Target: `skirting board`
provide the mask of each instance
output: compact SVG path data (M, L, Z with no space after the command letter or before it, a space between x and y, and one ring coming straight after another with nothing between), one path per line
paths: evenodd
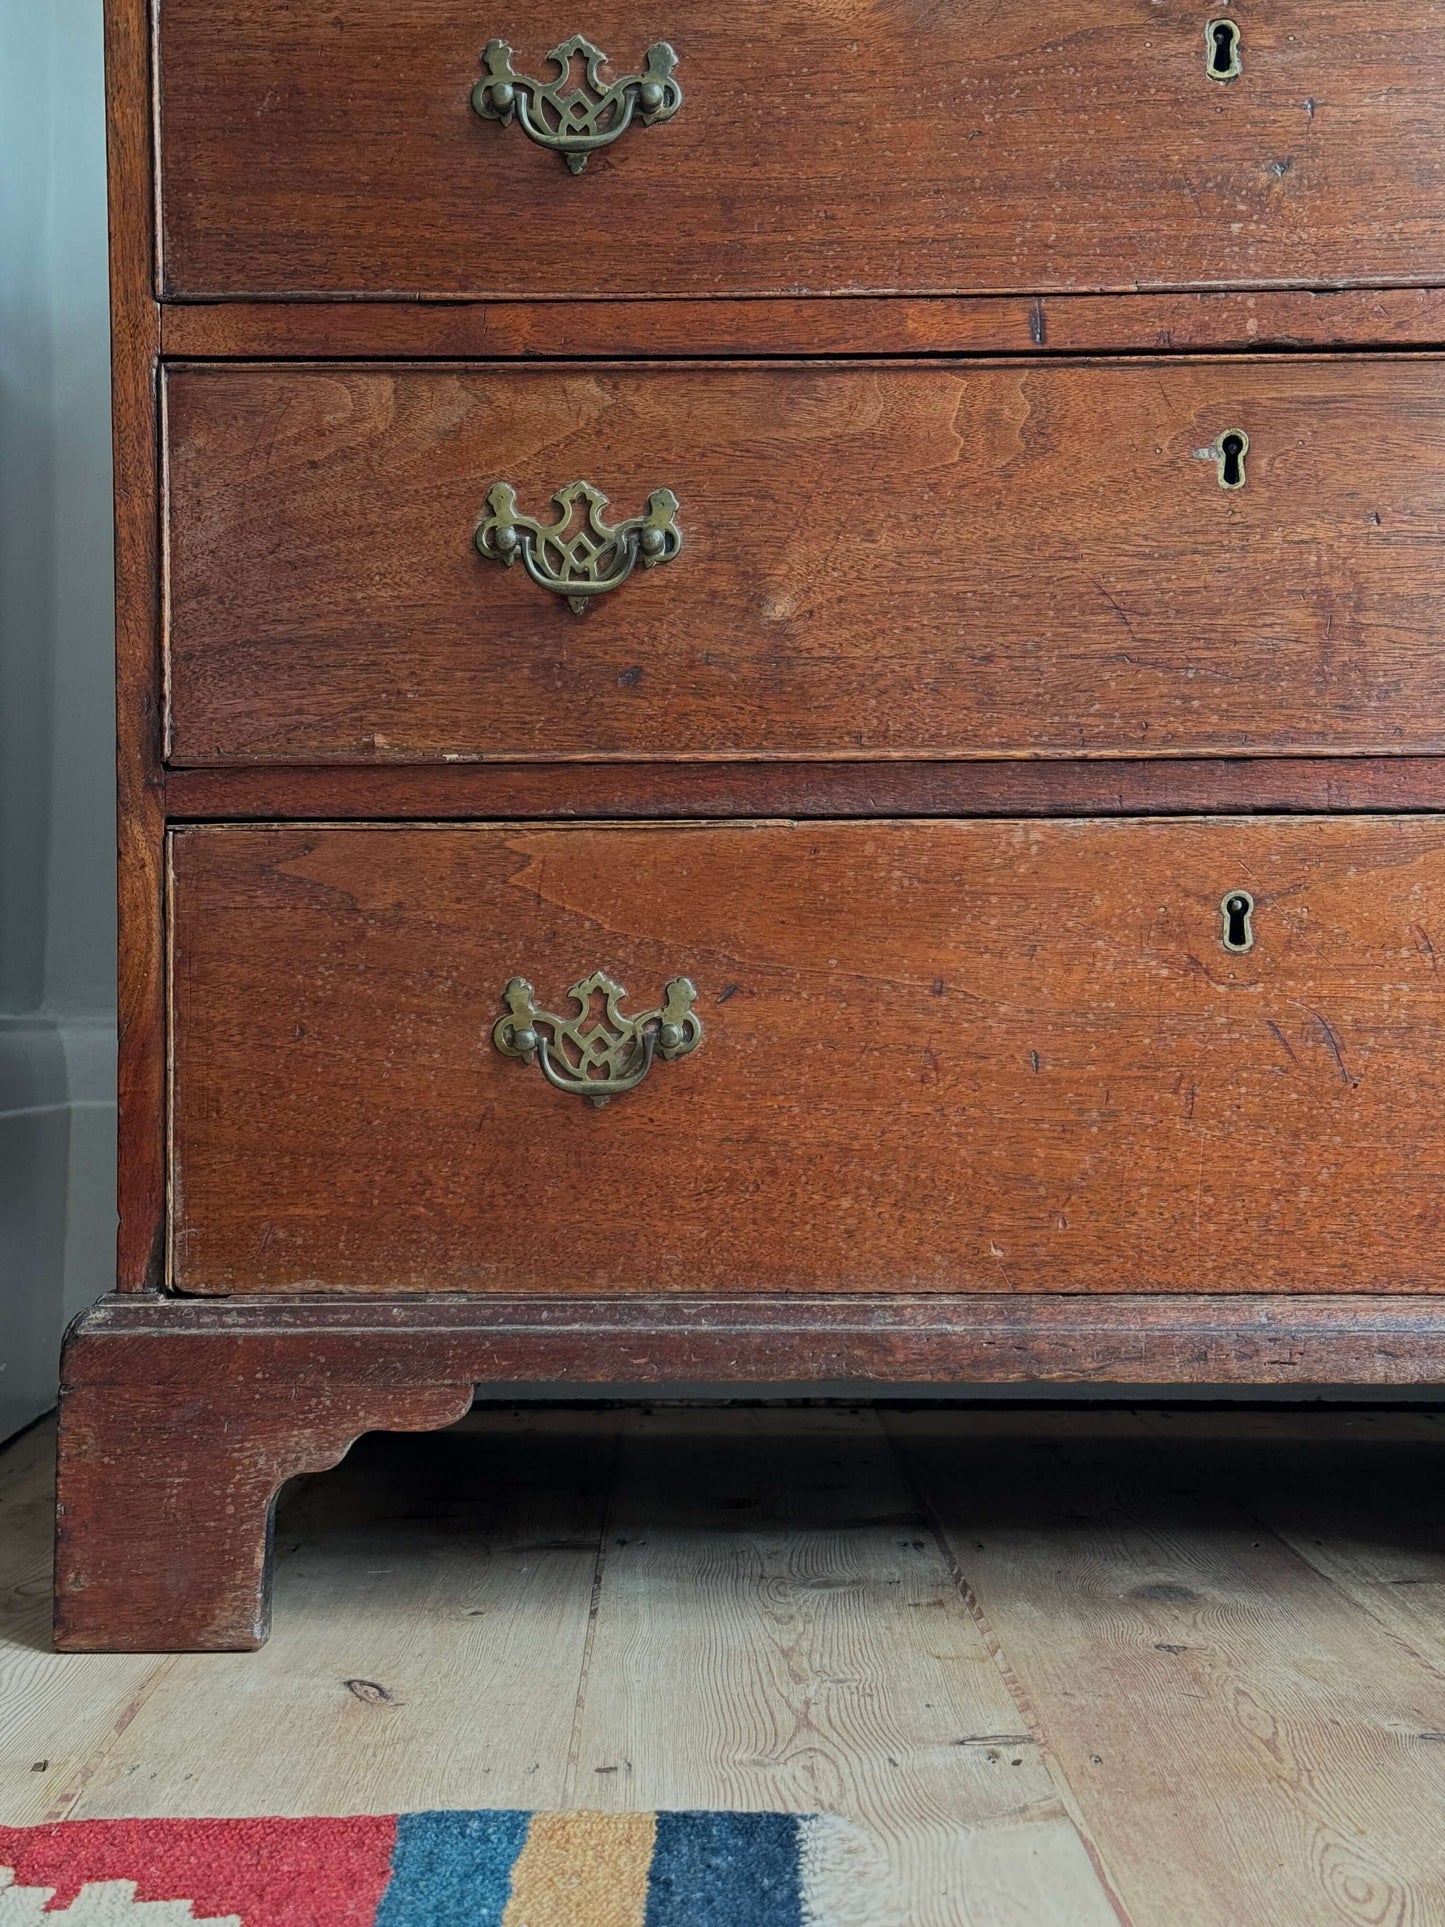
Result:
M0 1318L0 1442L55 1405L61 1340L68 1321L107 1288L114 1271L116 1123L114 1023L29 1016L0 1020L0 1276L3 1280L3 1314Z

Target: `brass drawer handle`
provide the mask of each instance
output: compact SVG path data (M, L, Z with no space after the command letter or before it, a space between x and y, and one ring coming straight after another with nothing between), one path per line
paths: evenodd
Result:
M627 991L600 971L570 986L568 997L578 1006L575 1016L561 1016L536 1008L532 983L514 977L502 993L508 1010L495 1024L492 1035L495 1047L505 1055L530 1062L535 1055L548 1082L558 1090L582 1096L597 1107L639 1085L648 1074L658 1052L666 1062L687 1055L701 1045L702 1025L692 1008L697 992L688 977L675 978L666 985L661 1007L628 1017L617 1008Z
M492 487L486 500L491 513L476 528L474 540L481 555L510 567L520 556L528 576L542 588L566 598L573 612L583 614L591 597L615 590L627 580L639 562L648 569L671 560L683 547L683 537L674 520L680 504L670 489L652 491L644 514L609 527L601 514L608 504L607 496L586 481L575 481L553 495L560 517L548 525L517 511L515 489L503 482Z
M539 81L515 70L510 44L500 39L489 42L481 56L487 73L472 90L472 106L479 116L509 125L515 117L530 140L562 154L573 174L582 172L591 153L616 141L637 118L645 127L670 119L682 105L682 92L674 77L678 56L668 43L659 41L645 51L642 72L604 83L599 73L608 56L580 34L556 46L545 58L558 70L553 80ZM572 64L580 56L584 77L571 87Z

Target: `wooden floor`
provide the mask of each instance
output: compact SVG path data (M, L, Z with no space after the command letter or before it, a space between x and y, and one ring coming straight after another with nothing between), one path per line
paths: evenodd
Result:
M839 1810L875 1829L893 1860L907 1927L1128 1923L1135 1927L1411 1927L1445 1921L1445 1421L1431 1415L1121 1411L692 1410L485 1412L440 1435L367 1439L339 1471L292 1487L280 1513L275 1634L257 1656L57 1657L47 1648L49 1435L39 1427L0 1459L0 1819L385 1811L429 1806L756 1807Z

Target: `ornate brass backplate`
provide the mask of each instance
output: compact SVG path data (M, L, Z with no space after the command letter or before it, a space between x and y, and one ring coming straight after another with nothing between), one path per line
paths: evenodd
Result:
M497 1020L491 1037L501 1053L530 1062L535 1056L546 1079L556 1089L582 1096L597 1108L642 1083L658 1053L667 1062L689 1054L702 1043L702 1025L692 1008L697 992L688 977L673 978L665 987L662 1006L629 1017L618 1009L626 989L599 970L569 987L568 997L577 1007L576 1015L563 1017L536 1007L532 983L514 977L502 992L507 1012Z
M647 48L641 72L605 82L600 71L608 57L584 36L576 35L552 49L545 59L558 70L553 80L539 81L515 70L511 45L499 39L489 42L482 56L485 74L472 91L472 106L480 116L509 125L515 117L530 140L562 154L573 174L582 172L591 153L616 141L636 119L645 127L670 119L682 105L682 92L674 76L678 56L666 41ZM581 76L573 82L574 63L581 63Z
M481 555L510 566L520 557L529 576L541 587L566 598L573 612L583 614L591 597L614 590L627 580L637 565L651 569L676 557L684 542L675 520L680 505L676 496L667 488L652 491L644 514L610 526L602 517L609 498L588 482L576 480L555 493L552 499L559 511L558 520L548 525L517 511L515 490L506 483L496 483L487 496L490 513L476 528L474 540Z

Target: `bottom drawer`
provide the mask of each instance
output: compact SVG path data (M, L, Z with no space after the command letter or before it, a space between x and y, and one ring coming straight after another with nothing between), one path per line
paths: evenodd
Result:
M310 1290L540 1293L1445 1290L1445 823L1431 817L607 826L204 827L173 835L173 1285L191 1293ZM570 1033L568 988L601 972L626 987L607 1035L605 985ZM593 1074L636 1086L598 1106L567 1086Z

